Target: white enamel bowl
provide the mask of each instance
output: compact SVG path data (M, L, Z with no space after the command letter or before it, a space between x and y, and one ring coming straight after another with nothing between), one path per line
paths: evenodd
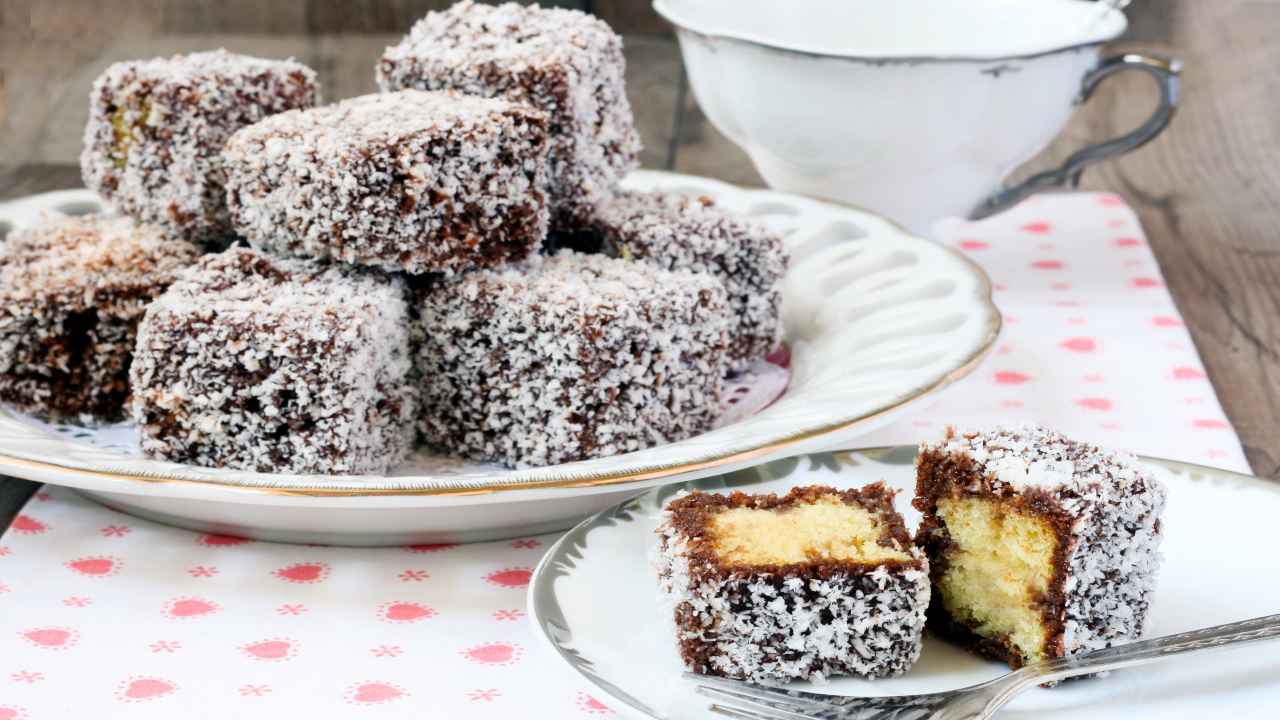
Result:
M965 216L997 188L1008 173L1043 148L1065 126L1081 89L1082 79L1098 62L1099 45L1120 35L1127 25L1123 14L1100 3L1077 0L935 0L813 0L801 4L765 0L655 0L655 9L675 26L691 87L703 111L715 126L746 151L767 183L775 189L847 202L885 215L922 234L941 216Z
M910 235L878 217L848 208L768 191L748 191L711 180L656 172L636 172L625 184L636 189L660 188L709 196L726 208L760 219L784 235L793 259L784 287L784 317L792 358L790 385L782 397L760 412L688 440L634 453L550 467L513 470L420 455L388 477L339 477L276 475L179 465L140 457L130 427L94 432L65 427L55 430L0 408L0 473L78 488L115 507L174 525L264 539L358 545L379 545L471 541L523 535L563 528L648 486L741 468L786 455L840 446L915 407L970 371L992 345L1001 323L982 270L951 250ZM101 207L94 195L83 190L51 193L0 206L0 224L20 228L52 209L87 211Z

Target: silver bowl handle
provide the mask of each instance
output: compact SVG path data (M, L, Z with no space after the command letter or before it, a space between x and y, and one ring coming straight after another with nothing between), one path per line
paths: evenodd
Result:
M1104 78L1128 70L1138 70L1152 75L1158 81L1161 94L1158 106L1153 114L1138 128L1122 136L1088 146L1072 154L1057 168L1039 173L1016 185L996 192L971 212L970 219L975 220L999 213L1035 193L1045 189L1078 185L1083 171L1088 166L1129 152L1149 142L1169 124L1178 102L1181 61L1151 55L1127 53L1106 58L1084 77L1081 90L1075 101L1077 105L1087 102Z

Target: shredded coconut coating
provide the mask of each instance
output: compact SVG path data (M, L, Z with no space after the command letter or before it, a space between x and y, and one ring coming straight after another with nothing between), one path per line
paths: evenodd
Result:
M416 356L423 392L420 432L428 442L456 455L513 466L540 466L623 453L687 438L709 429L716 417L726 364L727 304L724 290L714 278L605 257L565 252L553 258L535 256L518 266L474 273L437 283L421 293L417 305L420 317Z
M1076 654L1141 639L1161 560L1159 546L1162 536L1160 518L1166 503L1166 489L1135 456L1070 439L1044 427L998 427L984 432L950 432L941 442L921 444L921 458L931 456L963 466L971 462L976 471L966 474L970 481L960 489L964 492L1008 498L1023 496L1042 498L1069 524L1067 561L1055 583L1066 601L1054 624L1061 628L1060 637L1051 637L1048 646L1061 648L1051 656Z
M547 128L544 114L501 100L471 97L454 93L411 91L363 96L318 109L283 113L238 132L226 146L228 200L237 230L259 249L290 255L324 258L417 274L432 272L448 273L516 261L535 251L547 234L548 213L545 196Z
M39 225L12 233L0 247L0 399L25 412L48 420L89 424L122 420L129 391L128 375L137 325L148 303L162 294L179 270L195 261L199 251L189 243L167 239L156 227L139 225L127 217L90 216L49 218Z
M928 560L904 538L897 547L912 556L911 562L889 561L879 564L839 563L815 558L811 563L757 568L727 565L706 552L700 525L687 518L700 493L684 494L667 506L658 528L659 540L654 562L665 602L673 607L677 640L687 671L767 683L803 680L822 682L833 676L850 675L872 678L900 675L919 660L930 594ZM890 507L887 512L902 520Z
M597 210L591 224L594 234L602 240L605 251L616 256L633 257L667 268L706 272L720 279L727 287L733 318L730 334L731 370L740 370L773 351L782 340L781 281L789 262L780 237L758 224L717 207L710 198L658 192L623 192Z
M407 306L404 283L381 272L354 270L305 260L273 258L244 247L203 258L148 309L139 331L132 376L134 390L133 417L140 427L142 451L153 457L190 464L257 471L323 474L382 474L405 457L412 444L415 390L408 378L410 368Z
M93 85L81 159L84 184L125 213L163 228L171 235L214 246L224 242L232 229L225 201L224 174L219 153L232 133L267 116L290 109L311 107L320 100L314 71L295 61L264 59L217 51L117 63L109 66Z
M410 88L431 90L452 89L475 95L506 98L547 112L552 130L550 157L550 198L555 228L584 222L593 206L608 198L617 182L638 165L640 142L624 87L625 64L621 38L600 20L578 11L506 4L491 7L466 0L444 11L427 13L398 45L388 47L376 67L377 84L383 91Z

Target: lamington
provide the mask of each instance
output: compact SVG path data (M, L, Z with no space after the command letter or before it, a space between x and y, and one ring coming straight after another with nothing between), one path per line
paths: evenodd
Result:
M916 508L924 514L915 542L929 555L934 590L929 622L945 635L985 655L1007 662L1012 668L1140 639L1160 566L1161 515L1167 494L1163 486L1135 457L1066 438L1059 433L1039 427L1005 427L982 432L949 432L941 441L923 444L918 455Z
M411 382L407 306L404 282L381 272L326 265L309 260L270 257L248 248L236 248L205 257L186 271L147 311L140 326L131 376L134 392L131 412L140 429L142 450L151 457L180 463L255 471L308 474L382 474L405 457L412 444L415 391Z
M148 304L163 293L181 269L196 261L198 250L193 244L168 238L159 229L117 215L54 216L37 225L11 233L0 247L0 400L23 412L51 421L93 424L123 420L129 391L129 372L137 326Z
M683 269L709 273L726 284L733 316L729 354L733 370L741 370L772 352L781 341L781 281L789 262L780 237L763 226L718 208L710 198L665 192L621 192L594 213L590 227L606 253L635 258L668 269Z
M616 182L637 165L640 143L624 87L625 64L621 38L602 21L578 11L505 3L497 7L465 1L439 12L428 12L399 44L387 48L376 66L376 81L383 91L413 88L429 90L450 89L488 97L501 97L541 109L549 115L552 132L550 155L550 197L553 228L585 219L591 208L607 198Z
M840 490L819 486L793 488L787 495L689 493L668 504L661 519L656 563L662 590L672 605L680 656L688 671L768 683L793 680L820 680L840 674L872 678L896 675L908 670L919 658L930 592L927 559L913 546L902 517L893 508L894 493L879 481L859 489Z
M423 389L420 433L428 443L454 454L513 467L549 465L627 452L687 438L709 429L717 414L726 362L728 307L724 288L711 276L661 270L653 266L602 256L565 252L553 257L537 255L515 266L440 280L419 291L416 362Z
M276 253L334 260L412 274L449 273L498 265L525 257L539 247L547 232L547 122L544 113L502 100L465 96L453 92L406 91L358 97L318 109L278 114L235 134L226 145L227 197L236 228L254 247Z
M221 50L118 63L109 66L93 84L81 158L83 182L127 215L162 227L168 234L213 246L224 245L232 229L225 200L224 177L220 153L231 134L268 116L291 109L311 107L320 101L315 72L296 61L263 59Z

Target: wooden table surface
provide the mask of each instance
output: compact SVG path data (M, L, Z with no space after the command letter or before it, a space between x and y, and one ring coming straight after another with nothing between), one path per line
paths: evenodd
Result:
M1170 130L1142 150L1085 174L1084 189L1120 192L1136 209L1213 382L1257 475L1280 480L1280 183L1280 44L1272 40L1280 26L1280 3L1263 0L1137 0L1130 9L1131 30L1119 48L1139 48L1178 57L1185 62L1182 104ZM425 7L440 3L422 0L265 4L236 0L225 6L208 0L107 2L114 11L92 15L48 10L61 3L19 3L0 12L0 200L80 185L77 158L89 83L110 61L216 47L271 56L291 55L319 70L327 100L373 91L372 62ZM628 65L628 89L645 144L642 164L753 185L762 183L744 154L707 123L685 90L678 48L663 24L637 0L557 2L596 11L624 32ZM1060 139L1019 175L1044 167L1087 141L1117 134L1139 123L1154 102L1154 88L1142 78L1119 77L1080 110ZM0 529L35 488L30 483L0 479Z

